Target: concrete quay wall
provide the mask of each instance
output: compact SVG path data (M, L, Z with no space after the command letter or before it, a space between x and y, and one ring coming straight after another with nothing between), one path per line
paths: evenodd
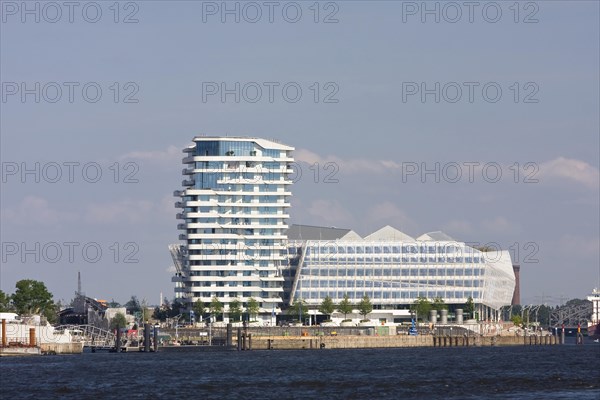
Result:
M267 349L284 349L288 350L295 349L319 349L323 348L330 349L380 348L407 347L433 347L433 338L430 336L383 336L379 337L359 336L331 336L309 337L273 336L271 337L251 337L251 346L252 350Z
M83 351L83 342L73 342L71 343L42 343L40 346L42 354L81 354Z
M551 345L559 344L558 338L550 336L504 337L497 336L493 337L446 337L426 335L418 336L326 336L317 337L295 336L253 336L247 341L252 350L265 350L269 349L276 350L325 349L386 348L433 347L459 347L482 346Z

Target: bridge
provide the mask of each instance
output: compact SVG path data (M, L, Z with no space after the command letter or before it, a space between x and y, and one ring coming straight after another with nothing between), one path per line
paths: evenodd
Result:
M58 331L69 330L71 334L82 338L84 343L84 347L94 347L98 349L109 349L114 348L116 340L116 336L113 332L91 325L60 325L54 329Z
M560 327L564 324L565 327L576 327L580 323L582 324L582 328L587 328L587 321L589 321L592 313L592 306L591 301L579 304L571 305L564 305L553 311L550 316L550 325L554 327Z

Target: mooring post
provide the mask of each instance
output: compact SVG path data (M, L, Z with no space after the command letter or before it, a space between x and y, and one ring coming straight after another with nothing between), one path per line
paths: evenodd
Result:
M2 342L2 347L6 347L7 345L6 326L6 319L2 319L2 339L1 344Z
M153 348L154 352L157 352L158 350L158 339L159 327L158 325L154 325L153 336Z
M232 324L230 323L228 323L226 329L226 345L227 347L231 347L232 345Z
M248 334L248 350L252 350L252 334Z
M115 350L117 353L121 351L121 329L119 325L117 325L116 330L117 330L116 334L115 345Z
M144 350L145 352L149 352L150 350L150 325L149 323L145 323L144 328Z
M241 328L238 328L237 331L237 350L240 351L242 350L242 337Z

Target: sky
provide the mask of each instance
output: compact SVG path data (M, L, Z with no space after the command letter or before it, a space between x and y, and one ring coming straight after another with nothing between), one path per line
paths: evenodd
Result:
M595 1L479 2L336 1L259 2L144 1L50 2L0 1L0 152L2 167L0 202L2 255L0 289L11 294L18 279L43 280L56 299L69 302L77 288L77 272L81 272L83 290L88 296L125 302L133 295L157 305L161 294L173 298L172 263L167 245L179 242L173 192L181 188L182 150L197 135L253 136L273 139L295 147L295 170L290 223L346 227L364 235L389 224L414 237L439 229L457 240L510 250L514 263L520 264L522 304L559 304L571 298L581 298L600 285L600 154L599 3Z

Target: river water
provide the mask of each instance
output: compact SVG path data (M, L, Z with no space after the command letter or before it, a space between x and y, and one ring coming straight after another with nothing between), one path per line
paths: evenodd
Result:
M28 398L33 399L67 398L78 399L130 398L157 399L173 398L182 399L397 399L401 398L442 399L600 399L600 344L586 345L448 348L421 348L379 349L218 352L98 353L20 358L3 358L0 362L0 399Z

